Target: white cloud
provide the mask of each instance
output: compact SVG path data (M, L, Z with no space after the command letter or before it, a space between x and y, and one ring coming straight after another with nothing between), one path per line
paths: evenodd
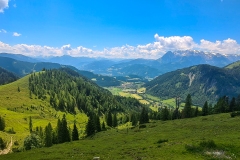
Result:
M159 58L168 51L181 50L196 49L206 51L210 51L225 54L240 54L240 45L234 40L230 38L222 41L217 41L213 42L206 40L202 39L199 43L194 42L193 38L189 36L182 36L184 37L176 36L166 37L160 36L156 33L154 42L143 45L131 46L126 44L120 47L105 48L101 51L83 47L84 46L73 47L69 44L64 45L60 47L55 47L35 45L22 44L12 45L7 44L0 41L0 52L14 53L23 54L29 56L53 56L70 55L76 57L96 57L117 58L150 58L155 59Z
M237 41L229 38L228 39L221 41L211 42L207 40L202 39L200 42L200 45L198 45L198 48L202 50L216 52L224 54L239 54L240 52L240 44L237 43Z
M13 36L17 37L22 35L21 34L16 32L13 32Z
M9 0L0 0L0 13L3 13L4 11L4 9L8 8L8 4Z
M3 29L2 30L1 28L0 33L7 33L7 31Z

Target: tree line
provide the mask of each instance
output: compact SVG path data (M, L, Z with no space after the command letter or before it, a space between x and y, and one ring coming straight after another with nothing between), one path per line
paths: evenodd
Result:
M233 97L232 97L230 101L228 96L224 96L220 97L215 105L209 104L207 100L202 107L202 110L199 110L198 106L194 107L192 107L192 99L190 94L188 94L185 100L185 104L183 109L181 110L179 109L180 103L179 97L175 97L176 106L174 110L167 108L166 106L160 109L160 111L158 112L151 111L149 115L150 119L161 120L170 120L186 118L190 118L200 116L204 116L213 114L224 113L239 111L240 111L240 96L239 94L237 98Z

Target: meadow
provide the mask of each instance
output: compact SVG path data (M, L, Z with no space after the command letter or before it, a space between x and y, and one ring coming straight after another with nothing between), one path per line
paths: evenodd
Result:
M93 157L99 157L102 159L124 159L128 160L137 159L160 159L167 160L184 159L188 160L197 159L240 159L240 136L239 134L240 130L239 123L240 117L231 118L229 114L224 114L212 115L188 119L184 119L168 121L152 121L145 125L135 127L120 129L113 128L96 134L92 137L82 139L78 141L55 145L49 148L33 149L33 150L5 155L0 156L2 160L17 159L32 159L34 154L34 159L42 159L46 160L55 159L93 159ZM208 142L213 142L215 145L210 146ZM199 146L203 146L200 150Z
M63 114L66 114L66 118L71 129L75 120L76 120L78 129L81 129L81 133L83 133L85 129L85 125L88 119L86 114L77 111L78 114L74 115L68 113L57 111L51 107L49 103L45 100L39 99L34 95L30 98L28 86L28 76L27 76L12 83L6 85L0 86L0 115L4 118L6 125L5 132L0 131L0 137L9 142L12 136L13 142L19 143L17 144L22 144L24 139L29 133L29 117L31 116L33 124L34 131L36 127L40 127L44 128L50 122L54 128L57 123L58 118L61 119ZM16 145L15 147L20 147ZM49 99L49 97L46 98Z

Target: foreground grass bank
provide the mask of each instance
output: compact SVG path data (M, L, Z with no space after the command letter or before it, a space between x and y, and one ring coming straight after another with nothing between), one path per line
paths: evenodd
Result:
M188 160L197 159L240 159L240 128L239 123L240 119L239 117L231 118L229 114L220 114L218 115L212 115L204 117L199 117L190 119L186 119L169 121L155 121L142 126L143 128L122 129L122 130L113 129L98 133L92 137L77 141L54 146L49 148L34 149L34 150L17 153L13 153L6 155L2 155L0 159L6 160L13 159L51 159L91 159L96 156L102 159L167 159L171 160L178 159L190 159ZM204 142L214 142L214 145L210 144Z

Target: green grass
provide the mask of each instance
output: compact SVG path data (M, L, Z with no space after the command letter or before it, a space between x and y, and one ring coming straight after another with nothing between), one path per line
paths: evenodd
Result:
M226 68L231 69L240 65L240 61L238 61L236 62L231 64L225 67Z
M124 159L128 160L137 159L170 159L168 160L183 159L189 160L196 159L220 159L210 154L205 154L221 150L227 157L231 157L233 159L240 159L240 134L239 136L240 129L239 125L240 117L230 118L230 114L221 114L217 115L212 115L204 117L199 117L190 119L186 119L169 121L156 121L146 124L147 127L139 130L138 127L131 129L113 129L98 133L93 137L84 139L77 141L58 145L48 148L36 149L19 153L15 153L1 156L1 159L32 159L34 154L34 159L43 159L47 160L54 159L91 159L95 156L98 156L102 159ZM186 146L196 146L196 148L201 147L204 151L197 152L189 150ZM213 141L216 147L211 148L211 141Z
M109 87L105 88L107 89L114 95L121 95L119 94L122 90L122 89L115 87Z
M85 114L78 112L79 113L75 116L71 114L67 114L56 110L52 108L49 104L49 97L45 100L38 99L34 94L31 99L29 95L28 82L28 76L27 76L12 83L6 85L0 86L0 114L5 120L6 125L5 132L0 131L0 136L6 141L10 141L10 138L13 137L13 141L18 141L21 145L24 139L29 133L29 117L32 116L33 125L33 129L38 126L42 126L43 128L50 122L54 128L57 123L57 119L59 118L61 119L63 114L65 114L68 121L68 124L72 127L74 120L77 120L77 128L84 130L85 128L85 124L87 121L87 117ZM8 130L13 129L17 134L11 134L7 133ZM20 92L18 92L18 87L20 88Z
M154 101L160 101L162 100L158 97L147 94L145 94L146 98Z

